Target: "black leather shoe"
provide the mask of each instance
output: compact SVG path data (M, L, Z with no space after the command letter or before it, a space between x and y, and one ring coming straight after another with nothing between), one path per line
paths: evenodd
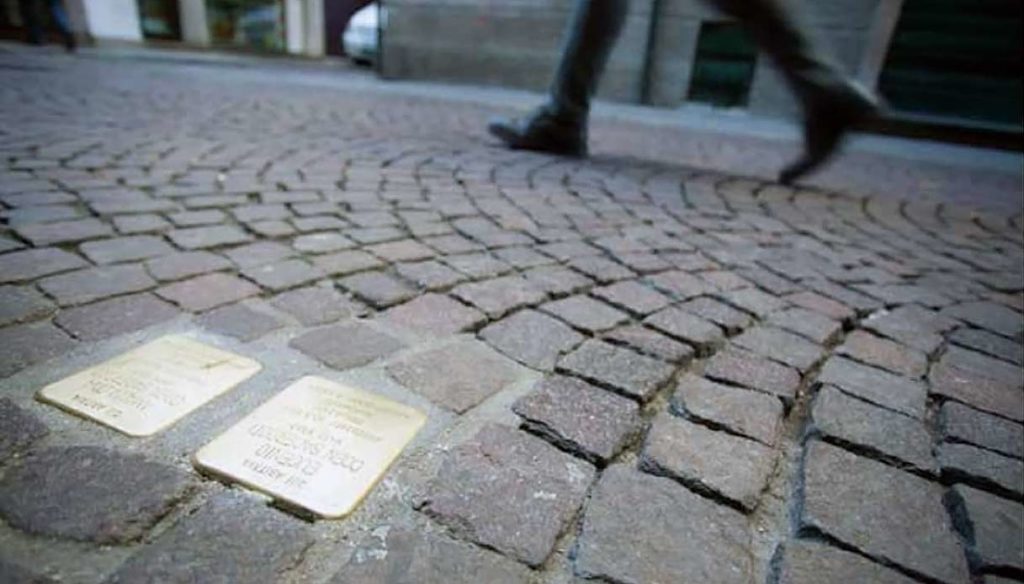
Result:
M561 121L542 108L526 118L492 120L488 125L488 131L510 148L543 152L573 157L587 157L587 132L584 124Z
M804 133L804 154L780 172L779 183L790 184L821 166L836 152L846 134L857 126L875 115L878 107L876 100L864 91L852 85L847 92L824 99L805 112Z

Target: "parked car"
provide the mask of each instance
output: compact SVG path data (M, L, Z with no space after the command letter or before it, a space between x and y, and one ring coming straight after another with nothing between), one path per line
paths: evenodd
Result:
M354 62L371 66L377 60L380 23L380 8L378 3L374 2L357 11L351 18L342 35L342 44L345 52Z

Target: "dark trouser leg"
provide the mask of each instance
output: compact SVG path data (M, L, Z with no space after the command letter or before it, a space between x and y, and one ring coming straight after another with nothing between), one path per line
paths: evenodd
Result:
M628 5L628 0L577 0L572 17L565 35L559 63L550 88L549 110L557 117L585 125L590 103L613 47L623 26Z
M75 45L75 40L62 0L49 0L51 19L61 35L64 42L65 46L69 51L74 49Z
M707 0L725 13L739 20L753 38L781 69L788 83L803 106L805 122L805 152L802 158L782 171L780 178L783 182L790 182L819 166L833 154L845 133L857 122L875 109L872 100L818 53L779 0Z
M42 44L42 30L38 11L38 7L35 0L19 0L19 9L23 25L26 30L28 42L34 44Z

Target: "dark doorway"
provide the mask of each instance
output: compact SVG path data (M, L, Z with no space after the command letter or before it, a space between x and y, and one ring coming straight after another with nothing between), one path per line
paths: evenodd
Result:
M692 101L708 103L724 107L741 107L747 104L753 79L757 56L756 46L738 23L728 22L706 22L701 26L690 85L688 99Z
M143 35L145 39L181 40L180 23L177 0L138 0L140 21Z

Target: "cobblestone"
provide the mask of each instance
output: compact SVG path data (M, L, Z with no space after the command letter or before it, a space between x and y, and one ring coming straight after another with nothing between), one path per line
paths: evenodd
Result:
M21 369L65 353L73 348L75 343L68 335L48 322L42 321L8 327L0 329L0 347L4 347L0 354L0 380Z
M644 401L649 400L657 390L669 380L674 370L672 366L624 348L619 347L597 340L589 340L558 362L558 369L580 377L596 384L609 387L626 395Z
M115 295L141 291L151 287L156 284L140 265L133 264L90 268L66 274L51 276L40 280L39 285L42 290L53 298L62 306L81 304Z
M346 369L363 365L393 353L404 347L404 343L359 321L352 321L313 330L293 339L290 345L336 369Z
M485 427L472 439L456 447L442 465L417 508L453 530L456 534L510 555L532 566L542 564L554 548L556 539L579 508L594 476L594 468L556 449L540 439L502 426L491 425Z
M231 303L257 294L259 289L250 283L235 276L227 274L215 273L200 276L172 284L167 285L156 290L158 295L179 305L187 310L195 312L204 311L225 304Z
M733 339L733 343L740 347L767 358L786 365L805 373L822 359L824 352L820 346L805 340L793 334L774 327L758 327L749 330Z
M124 543L138 538L168 511L173 504L187 493L191 483L187 475L171 467L146 460L137 455L126 455L95 447L78 446L42 450L23 460L5 474L0 485L0 513L11 527L33 534L106 544Z
M204 314L198 321L202 327L213 332L233 337L246 342L251 341L279 328L284 325L281 321L271 315L253 309L243 304L234 304L214 309Z
M982 569L987 571L994 570L1009 571L1018 574L1024 570L1024 549L1020 545L1020 535L1024 530L1024 506L963 485L958 485L953 488L955 505L959 505L959 511L963 523L961 527Z
M603 339L628 346L641 353L662 360L677 364L684 365L688 364L695 355L694 349L688 345L645 327L637 325L633 325L618 328L608 332Z
M887 372L857 363L841 357L832 357L824 365L818 377L820 383L834 385L845 392L867 401L920 419L924 417L927 389L922 383L897 376Z
M1024 464L1021 460L1012 458L966 444L944 443L939 446L937 456L944 476L988 489L1016 499L1024 499Z
M628 315L601 302L585 296L574 296L540 305L539 309L563 320L576 328L590 333L594 333L609 329L623 323L629 319Z
M855 582L878 584L913 584L915 581L896 572L885 568L858 555L825 545L806 541L793 541L785 544L780 571L779 584L847 584Z
M168 320L179 314L178 310L171 305L148 293L144 293L114 298L62 311L54 320L57 325L81 341L96 341L145 328Z
M950 400L943 405L940 412L940 424L943 435L948 440L961 441L979 446L1018 458L1024 458L1024 427L1020 424L981 412Z
M222 257L206 251L197 251L193 252L181 252L149 260L145 264L148 271L155 279L162 281L171 281L229 268L231 264Z
M106 264L147 259L169 254L174 251L166 242L156 236L131 236L127 237L88 242L81 244L80 249L85 256L95 263L100 264Z
M774 362L747 351L730 346L714 355L706 364L704 371L705 375L712 379L738 385L778 396L787 401L792 401L800 384L800 375L796 370Z
M56 248L44 248L18 251L0 256L0 283L6 283L33 280L44 276L87 266L89 264L78 256Z
M54 305L35 289L27 286L0 286L0 326L17 323L27 320L33 320L46 316L55 310Z
M731 432L751 438L769 446L774 444L783 416L783 405L779 399L762 393L716 383L692 374L686 374L678 381L673 398L673 407L680 413L708 425L724 428Z
M273 298L273 306L289 314L305 326L311 326L331 323L340 319L358 315L363 311L363 307L357 303L343 296L331 287L325 286L311 286L282 293Z
M6 397L0 399L0 459L7 461L12 460L23 453L32 444L49 434L49 428L36 417Z
M401 280L385 272L366 272L342 278L338 281L339 285L348 290L364 301L378 308L384 308L408 300L416 295L416 290Z
M566 325L547 315L531 310L522 310L484 328L480 333L480 337L500 352L524 364L537 369L548 371L553 370L560 355L582 342L584 337Z

